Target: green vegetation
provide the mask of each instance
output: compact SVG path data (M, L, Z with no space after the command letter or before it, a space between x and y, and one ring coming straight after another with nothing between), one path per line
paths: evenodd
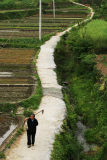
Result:
M39 11L39 0L35 1L37 0L15 0L17 1L9 0L2 0L0 3L0 18L1 20L19 18L25 17L33 15L38 15ZM59 1L55 1L56 5L56 14L65 14L65 12L70 15L71 14L82 15L84 16L88 14L89 12L86 7L84 7L78 6L67 0L66 2L62 0L57 0ZM52 14L53 16L53 2L49 0L46 0L42 1L42 13L47 15ZM68 7L69 5L69 9Z
M35 48L36 50L40 48L41 45L53 35L55 34L53 33L49 34L43 36L41 41L37 38L23 38L11 39L13 38L7 39L2 38L4 39L0 39L0 45L2 49L2 47L5 48Z
M23 8L21 9L26 8L32 8L37 7L38 1L34 0L14 0L16 1L12 0L1 0L0 3L0 9L17 9L21 8L19 9Z
M34 113L33 112L30 108L29 110L25 110L24 113L25 118L26 117L30 117L30 115Z
M0 152L0 159L5 158L5 154L2 152Z
M12 0L1 0L0 3L0 8L1 10L6 9L17 9L32 8L37 8L39 3L39 0L14 0L16 1ZM52 1L48 0L42 0L43 6L47 7L46 6L46 3L47 5L52 4ZM54 2L59 3L66 4L67 6L67 1L69 4L69 0L57 0Z
M21 136L24 130L23 127L21 128L19 128L16 133L6 146L6 148L10 148L13 143L14 143L18 136L19 138L20 134Z
M6 113L10 113L12 111L14 114L16 112L17 108L18 107L13 104L0 104L0 112Z
M89 23L83 28L80 30L80 36L84 38L85 35L85 38L90 39L93 41L94 46L97 50L101 49L99 50L105 49L106 51L107 47L107 31L106 33L107 27L107 22L103 20L97 20L99 19L95 20L94 20Z
M88 4L92 6L95 10L95 14L94 18L97 19L95 18L99 18L107 20L107 1L105 0L84 0L86 1L82 0L74 0L76 1L83 4Z
M78 1L80 3L85 4L83 3L88 4L100 6L103 0L84 0L86 1L82 0L75 0Z
M10 19L21 18L33 15L37 13L38 13L38 9L29 9L25 10L26 9L22 10L10 10L0 11L0 20Z
M70 33L63 36L57 47L55 54L55 61L57 65L57 73L60 85L65 85L64 90L65 100L67 108L67 116L64 122L63 129L60 135L56 135L56 140L54 144L54 147L51 158L53 160L93 160L106 160L107 158L107 118L107 107L106 109L107 101L107 83L96 68L96 46L99 46L98 49L102 49L98 44L107 40L103 35L101 42L100 39L94 40L100 36L99 35L95 37L93 34L93 25L92 27L92 31L89 30L89 26L94 24L94 26L97 30L98 25L98 21L93 21L88 24L87 25L86 29L87 33L81 34L84 26L80 28L74 28ZM91 153L84 153L82 148L77 141L75 133L76 129L76 122L78 121L78 117L81 117L81 122L90 128L84 133L86 140L89 144L97 144L97 149L92 149ZM107 25L100 20L99 23L103 24L103 28L105 28L104 24ZM102 34L107 31L105 29L102 32ZM104 44L103 49L107 48Z

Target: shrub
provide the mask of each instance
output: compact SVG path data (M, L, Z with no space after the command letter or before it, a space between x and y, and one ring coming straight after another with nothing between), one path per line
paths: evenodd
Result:
M107 160L107 141L106 141L103 146L102 150L99 157L99 160Z
M5 158L5 154L2 152L0 152L0 159Z
M101 86L101 76L100 72L96 68L96 46L97 41L94 41L93 37L89 37L85 34L81 35L82 27L80 28L73 29L70 33L65 35L58 44L57 48L55 52L55 61L57 65L57 72L59 81L61 84L65 84L64 89L66 93L64 98L66 103L67 109L67 115L66 120L63 127L63 131L56 138L54 145L54 149L52 153L52 160L57 160L55 159L61 160L65 159L67 160L71 159L94 160L101 160L105 158L106 143L107 135L107 110L106 105L107 105L106 101L107 97L107 82L104 83L103 90L100 90ZM75 138L75 134L77 118L79 116L82 122L89 128L85 133L85 136L88 143L93 144L93 143L98 145L100 149L96 155L82 154L81 149L74 145L78 144ZM69 144L68 139L71 141L71 145ZM77 152L77 155L74 154ZM99 151L102 150L102 152Z
M25 110L24 113L25 118L26 117L30 117L31 114L33 114L33 111L31 110Z

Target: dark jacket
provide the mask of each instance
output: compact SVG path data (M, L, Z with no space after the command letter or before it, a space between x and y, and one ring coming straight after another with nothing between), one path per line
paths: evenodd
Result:
M38 122L37 119L34 118L33 122L30 118L27 120L28 130L26 131L30 134L31 133L36 133L36 126L38 126Z

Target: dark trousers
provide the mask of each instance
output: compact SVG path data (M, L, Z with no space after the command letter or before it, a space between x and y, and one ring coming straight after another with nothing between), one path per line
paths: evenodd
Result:
M27 145L29 145L33 144L34 146L35 141L35 137L36 133L34 132L35 133L31 133L27 132Z

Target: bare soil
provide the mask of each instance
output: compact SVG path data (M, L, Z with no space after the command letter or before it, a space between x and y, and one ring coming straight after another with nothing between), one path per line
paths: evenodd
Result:
M39 31L39 22L38 15L34 15L32 16L20 19L6 20L0 21L0 38L20 38L27 37L25 38L34 37L38 37ZM44 35L55 32L59 31L63 31L61 30L64 29L70 26L76 21L80 22L82 19L86 17L86 14L80 13L76 13L78 14L67 12L63 12L65 13L57 14L56 15L56 19L53 18L53 13L51 14L43 14L42 17L42 35ZM48 24L47 26L43 24ZM56 29L54 25L55 25L56 23ZM22 25L23 23L23 27Z
M36 82L35 78L33 78L34 73L33 68L32 61L35 54L35 50L31 49L0 49L0 103L13 103L21 101L30 97L34 90L34 87Z
M97 56L97 66L98 70L100 70L103 76L107 76L107 55L105 54L101 55L103 54L101 54Z
M5 65L10 64L30 64L35 53L35 51L34 50L24 49L0 49L0 64L7 64Z

